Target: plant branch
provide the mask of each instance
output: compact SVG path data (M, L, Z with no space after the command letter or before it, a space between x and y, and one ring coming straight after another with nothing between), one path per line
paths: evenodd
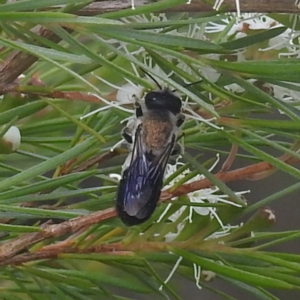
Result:
M21 51L13 50L0 65L0 84L2 85L9 84L13 83L16 79L34 63L37 61L37 57ZM60 42L60 38L51 31L40 26L36 26L32 31L43 38L47 39L56 43Z
M0 246L0 264L14 256L21 251L36 243L50 238L63 236L72 233L74 233L81 229L111 218L115 217L116 215L114 208L109 208L104 210L95 212L85 216L81 216L64 222L59 224L44 224L40 227L41 231L40 232L25 234L19 238L8 242ZM226 182L251 178L255 174L274 169L272 165L266 162L261 162L246 167L226 172L220 172L214 175L224 182ZM161 197L161 201L166 201L178 196L187 194L191 192L212 186L212 183L207 178L183 185L174 190L171 188L162 192ZM299 160L295 158L288 158L285 162L288 164L292 164L298 162Z
M101 163L109 160L116 156L129 152L125 149L121 148L117 148L113 150L103 154L97 155L94 156L89 159L80 165L75 167L71 170L68 172L66 172L66 174L71 173L76 173L84 171L90 169L91 167Z
M0 95L9 93L20 94L24 94L30 96L35 95L35 96L51 98L52 99L78 100L90 103L100 104L103 102L97 96L87 93L80 92L76 91L61 91L43 86L41 84L37 85L36 84L28 85L20 85L17 83L13 83L11 84L0 84ZM114 101L116 98L115 92L105 96L106 100Z
M64 222L59 224L52 224L50 225L47 223L40 226L41 231L34 233L26 234L12 241L7 243L0 246L0 262L8 258L13 256L33 244L49 238L57 237L65 235L77 231L83 227L92 225L111 218L116 215L114 208L109 208L95 213L84 216L81 216Z
M240 8L241 12L275 13L299 13L299 8L295 4L295 0L254 0L250 1L240 0ZM92 16L92 15L115 11L125 9L131 9L131 0L110 0L108 1L100 1L94 2L83 8L79 12L80 15L85 15ZM213 6L214 0L210 1L213 4L209 4L204 0L192 0L190 5L185 4L181 5L165 10L165 12L210 12L214 11ZM224 1L221 7L224 11L225 8L227 12L236 12L236 0L224 0ZM144 5L152 3L156 1L150 0L135 0L135 7L137 8Z
M98 246L91 246L85 249L81 249L76 247L57 248L50 250L39 250L33 253L28 253L17 255L8 259L0 261L0 266L15 265L19 265L23 263L47 259L53 259L58 258L66 254L70 254L74 253L78 254L101 253L112 255L125 256L134 256L138 259L141 258L135 255L135 251L142 251L142 253L148 252L159 251L167 251L172 248L182 248L191 250L214 251L222 252L235 251L235 250L226 246L217 243L213 244L211 242L194 245L196 244L187 244L184 242L173 242L169 243L155 242L151 242L135 243L127 244L119 243L105 244Z
M219 179L223 182L237 181L238 180L249 179L255 174L275 169L272 165L267 162L262 162L255 164L227 172L219 172L213 176ZM162 192L161 201L165 201L170 199L176 197L183 195L212 186L212 182L207 178L201 180L195 181L191 183L183 185L174 190L171 188L167 190ZM288 164L293 164L300 161L296 158L291 157L284 162Z

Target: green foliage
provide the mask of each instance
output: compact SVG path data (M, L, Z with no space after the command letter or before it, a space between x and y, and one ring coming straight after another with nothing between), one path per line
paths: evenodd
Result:
M176 264L178 274L225 298L234 299L206 283L205 272L210 271L223 281L248 292L258 299L277 299L268 289L299 290L300 255L267 251L267 247L299 238L299 231L272 232L270 227L274 222L273 213L264 206L300 190L299 183L291 185L280 191L247 205L242 196L228 187L225 182L241 179L259 179L270 175L277 169L299 180L300 170L293 164L299 161L299 98L284 102L267 88L271 85L288 89L293 96L299 89L300 59L278 58L279 50L270 50L260 54L257 49L266 47L271 38L279 37L291 25L287 15L271 15L285 25L256 32L249 30L248 35L241 37L228 34L237 20L233 17L221 32L198 35L188 34L196 23L202 30L209 22L224 23L225 14L183 13L167 13L167 20L160 19L158 12L185 2L185 0L168 0L155 2L138 8L106 13L99 16L77 16L76 11L90 2L67 0L47 1L25 0L0 5L0 92L4 95L0 103L0 153L0 228L3 233L0 242L1 299L69 299L128 299L122 295L124 290L167 298L180 299L179 292L161 276L163 270L171 271ZM189 154L184 155L183 163L171 172L165 182L168 187L162 194L162 201L149 221L137 227L126 228L115 215L113 210L117 181L111 174L120 174L127 153L126 149L109 150L120 141L121 122L132 115L133 103L122 106L116 99L116 89L130 81L146 90L154 88L141 69L148 72L189 99L191 109L185 109L189 117L183 126L185 149L207 150L211 155L207 161ZM215 152L225 159L233 153L228 150L232 144L245 150L247 154L236 153L249 165L242 170L224 171L215 176L212 170ZM20 128L22 143L18 150L7 154L5 134L12 124ZM14 78L14 71L27 64L28 53L38 59L24 67L24 78ZM5 69L2 65L9 61L14 50L23 54ZM214 81L204 73L205 68L221 75ZM230 84L238 84L243 90L234 92L227 88ZM104 109L84 119L79 118L99 107ZM237 227L226 225L239 223L241 216L247 219L243 226ZM54 34L43 34L35 27L40 25ZM209 201L210 193L227 201ZM238 61L238 54L242 48L245 61ZM274 112L285 113L285 120L280 119ZM198 84L186 87L185 82L194 82L200 80ZM280 153L280 158L270 154L274 149ZM201 194L201 201L193 201L191 194L196 198ZM195 271L200 266L202 271L200 278ZM156 69L172 75L167 77Z

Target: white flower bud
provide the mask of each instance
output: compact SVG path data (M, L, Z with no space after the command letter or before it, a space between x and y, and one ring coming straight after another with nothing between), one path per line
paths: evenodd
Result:
M3 139L5 143L9 143L11 145L10 148L11 152L15 151L19 148L21 141L21 135L19 129L15 126L11 126L5 134L4 133Z

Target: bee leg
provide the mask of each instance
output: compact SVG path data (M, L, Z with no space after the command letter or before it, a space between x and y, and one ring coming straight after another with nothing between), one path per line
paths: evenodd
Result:
M134 94L135 103L135 105L134 103L136 117L138 118L143 116L143 112L141 106L139 102L139 100Z
M185 120L185 116L181 114L178 116L178 118L176 124L177 127L181 127Z
M121 134L124 139L127 143L131 144L133 143L132 136L129 134L127 130L129 130L125 127L122 131Z
M171 156L177 156L181 154L182 154L182 148L180 144L178 143L176 144L175 144L174 148L171 153Z
M176 143L173 150L172 151L170 155L170 157L168 163L173 164L171 165L175 165L177 161L178 156L182 154L183 153L183 149L181 145L178 143Z
M143 112L140 105L137 107L136 108L136 117L138 118L143 116Z
M172 164L176 164L178 156L183 154L184 152L184 148L183 144L179 143L178 141L184 136L184 132L182 132L177 136L176 140L176 144L175 144L173 149L170 155L169 163Z
M185 134L182 130L178 135L176 139L176 143L177 142L186 135ZM176 145L175 144L175 146L176 146Z

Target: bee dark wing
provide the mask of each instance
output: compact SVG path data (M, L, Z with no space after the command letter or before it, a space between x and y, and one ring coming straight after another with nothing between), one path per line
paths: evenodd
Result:
M120 217L125 224L130 225L138 224L143 222L149 218L155 210L157 202L159 199L163 183L163 178L166 166L175 142L175 135L172 140L160 155L155 156L148 152L143 143L141 133L141 124L137 130L135 136L135 140L131 162L128 168L124 171L122 180L120 181L117 199L117 210Z

